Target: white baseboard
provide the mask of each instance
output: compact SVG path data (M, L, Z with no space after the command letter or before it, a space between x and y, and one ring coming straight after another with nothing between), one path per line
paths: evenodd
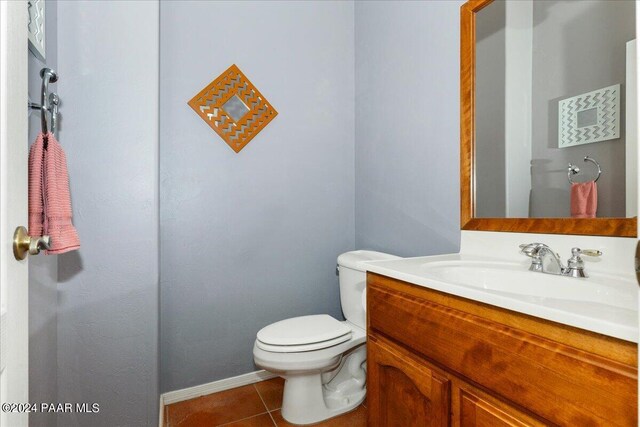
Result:
M164 406L165 408L164 402L163 395L160 395L159 400L159 427L165 427L164 424L165 423L164 418Z
M230 389L267 380L275 377L278 375L262 370L245 374L183 389L167 392L161 395L161 418L164 414L163 407L170 404Z

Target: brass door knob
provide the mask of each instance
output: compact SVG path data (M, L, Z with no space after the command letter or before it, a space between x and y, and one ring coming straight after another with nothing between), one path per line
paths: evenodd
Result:
M39 254L41 249L49 249L50 245L50 236L33 237L29 236L26 228L22 226L18 226L14 232L13 249L14 257L18 260L22 260L26 258L27 254L35 255Z
M636 248L635 261L635 266L636 276L638 283L639 287L640 285L640 242L639 240Z

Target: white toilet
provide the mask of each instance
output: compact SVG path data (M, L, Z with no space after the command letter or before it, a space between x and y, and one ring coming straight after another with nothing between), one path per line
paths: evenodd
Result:
M285 379L284 392L281 413L288 422L296 424L309 424L316 423L352 410L364 400L366 393L366 271L365 267L368 262L399 258L392 255L371 251L352 251L338 256L338 264L341 304L346 321L339 321L326 314L290 318L268 325L258 332L253 352L256 365L266 370L277 374Z

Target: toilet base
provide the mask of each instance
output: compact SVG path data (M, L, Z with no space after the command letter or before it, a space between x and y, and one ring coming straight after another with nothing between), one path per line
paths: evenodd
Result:
M283 375L285 382L281 412L284 419L291 423L301 425L317 423L353 410L363 402L366 396L366 345L361 345L343 357L338 367L329 372L307 372L301 375Z

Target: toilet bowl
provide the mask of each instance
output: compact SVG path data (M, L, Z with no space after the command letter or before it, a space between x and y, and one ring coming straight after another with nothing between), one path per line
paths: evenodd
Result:
M346 321L340 321L326 314L297 317L283 320L264 327L258 332L254 346L253 353L256 365L285 379L281 413L284 419L295 424L313 424L355 409L366 397L366 263L399 258L392 255L370 251L353 251L340 255L338 259L341 305Z

